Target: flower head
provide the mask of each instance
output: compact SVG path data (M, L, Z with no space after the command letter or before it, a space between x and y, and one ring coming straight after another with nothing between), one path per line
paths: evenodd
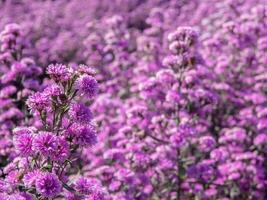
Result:
M92 193L93 193L94 186L93 181L92 183L89 179L82 177L80 177L75 183L75 189L76 189L78 193L86 195L88 195Z
M51 158L52 160L61 161L65 161L65 160L69 155L70 152L69 145L66 140L61 137L57 137L57 145L52 154L51 153Z
M181 132L178 132L174 133L172 136L171 134L170 141L173 147L178 148L182 146L185 142L185 137Z
M66 141L60 137L53 134L54 133L46 132L40 132L39 135L36 136L33 142L34 149L39 152L45 157L48 158L48 157L53 160L56 160L61 161L67 158L69 154L69 147Z
M253 145L258 145L256 146L267 144L267 135L264 133L257 135L254 139L253 143L255 144Z
M89 124L87 125L83 125L78 123L74 123L66 132L66 135L73 138L78 144L85 146L91 146L96 144L97 142L96 130L95 127Z
M35 138L33 142L34 149L39 152L44 156L47 157L51 156L54 152L54 151L57 147L57 137L51 133L49 132L40 132Z
M47 109L47 107L49 107L50 102L46 95L44 94L46 93L37 92L35 93L28 98L27 102L26 102L30 109L34 111L42 111Z
M179 41L184 41L188 43L189 44L196 42L198 35L197 31L192 28L193 27L189 27L183 26L185 27L178 27L175 31L168 35L168 39L170 42Z
M20 134L14 137L14 145L18 153L22 156L26 156L26 157L32 154L33 152L33 138L32 134L26 133L22 134Z
M56 96L60 96L58 95L62 94L62 90L61 89L57 84L52 84L54 85L51 85L45 88L44 93L48 96L54 97Z
M39 170L35 170L35 171L28 172L28 173L24 175L23 180L23 184L24 182L25 186L31 188L29 187L34 187L35 185L36 180L41 173Z
M42 195L42 197L48 198L52 198L60 194L62 187L62 186L58 178L54 173L44 172L37 177L36 182L36 189L38 193Z
M206 152L207 152L211 150L215 147L216 143L215 139L211 136L204 136L200 138L199 141L200 145L199 147L201 151Z
M95 75L96 73L96 71L92 68L82 64L78 66L78 70L81 74L82 73L89 75Z
M70 69L65 66L66 65L58 64L52 64L50 65L49 65L47 69L47 73L49 74L51 78L57 82L64 82L68 81L71 77L71 73Z
M93 117L91 110L84 104L80 103L74 103L70 105L69 113L68 111L70 118L74 121L76 121L82 123L90 123Z
M90 98L94 97L97 94L98 90L98 86L97 82L95 78L89 75L81 75L76 81L75 86L76 88L80 93L85 95Z
M102 198L100 198L101 196L103 199L103 191L98 181L94 179L90 179L82 177L81 177L77 179L74 185L75 190L80 194L83 195L88 195L92 198L91 199L97 200Z

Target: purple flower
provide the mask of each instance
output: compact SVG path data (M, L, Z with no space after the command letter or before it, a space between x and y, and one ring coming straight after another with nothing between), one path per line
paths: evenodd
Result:
M166 101L176 104L180 102L181 102L182 98L181 93L180 95L177 91L173 90L169 90L166 95Z
M219 149L215 149L211 151L210 155L211 159L214 159L216 161L220 161L224 162L229 156L229 154L227 150L228 149L222 148L217 148Z
M53 133L47 132L39 132L39 134L35 137L33 142L34 150L41 153L41 155L45 156L46 157L50 157L53 155L54 155L55 150L57 147L58 142L57 139L57 135L56 137Z
M53 198L60 194L62 187L61 183L58 178L54 173L44 172L38 176L36 180L36 189L38 193L42 195L42 197L49 198Z
M15 136L14 139L14 145L16 149L17 152L22 156L26 157L32 154L33 154L33 135L28 133L23 133L25 134L20 134Z
M23 184L24 182L25 186L30 188L35 186L36 181L39 175L40 177L41 173L39 170L35 170L35 171L28 172L28 173L24 175L23 180Z
M36 151L41 153L44 157L49 158L56 161L62 161L68 157L69 153L69 147L67 143L64 139L49 132L40 132L34 139L33 144L34 148Z
M199 139L199 149L204 152L208 152L212 150L215 147L216 143L216 142L212 136L204 136L200 138Z
M259 119L257 126L258 130L261 130L267 128L267 119L265 118L263 119Z
M82 177L81 177L77 179L74 185L75 190L80 194L82 195L86 195L90 196L90 199L95 200L100 200L104 199L104 193L101 187L100 186L99 182L94 179L90 179Z
M64 160L68 158L70 152L69 145L65 139L61 137L57 137L57 145L52 154L51 155L51 159L55 161L66 161Z
M75 83L75 87L80 93L85 95L90 98L94 97L97 94L98 90L98 86L97 82L95 78L89 75L82 75L77 79Z
M28 89L34 90L38 90L40 86L39 82L37 80L31 79L27 79L29 80L25 80L23 83L23 86Z
M20 173L19 172L14 170L15 171L10 171L7 176L5 180L13 187L16 187L18 184L20 180L19 181L20 177Z
M62 91L59 85L55 84L51 85L45 88L44 93L48 96L55 97L60 95L61 93L62 95Z
M47 73L49 74L51 78L57 82L64 82L68 81L71 77L71 73L70 69L65 66L66 65L58 64L52 64L50 65L49 65L47 69Z
M84 104L80 103L72 103L68 112L69 115L72 120L76 122L83 123L90 123L93 117L91 110Z
M18 33L19 33L21 29L20 25L19 25L15 23L9 23L11 24L6 25L4 29L4 32L2 33L15 33L13 34Z
M92 146L96 144L97 142L97 133L95 127L90 124L86 125L83 125L78 123L74 123L67 131L66 129L66 135L69 137L73 138L75 142L83 146Z
M88 179L83 177L81 177L76 180L74 188L75 188L77 192L84 195L88 195L94 192L94 188L95 184L94 186L95 183Z
M174 133L170 138L170 141L173 147L178 148L182 146L185 142L185 135L182 134L182 132L178 132Z
M156 75L157 80L161 82L163 84L170 84L174 83L176 78L174 72L172 70L168 69L165 69L158 71Z
M48 98L45 94L46 93L37 92L35 93L28 98L27 103L27 104L31 110L36 111L41 111L45 110L50 107L49 106L50 102Z
M11 85L7 86L1 89L0 92L0 98L7 98L17 92L17 88L15 86Z
M198 33L191 27L178 27L175 31L170 34L169 33L168 39L170 42L177 41L184 41L189 45L190 45L196 41L198 37Z
M78 70L81 74L82 73L89 75L95 75L96 73L96 71L92 68L82 64L78 66Z
M255 146L256 145L259 146L257 145L262 145L266 144L267 146L267 134L263 133L258 135L257 135L254 140L253 142Z
M211 197L214 196L218 193L217 189L213 188L209 188L211 189L207 189L205 192L205 196L207 197Z

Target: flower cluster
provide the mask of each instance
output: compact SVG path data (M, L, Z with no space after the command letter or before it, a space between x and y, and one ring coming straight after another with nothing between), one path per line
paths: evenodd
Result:
M36 121L35 123L31 122L32 127L18 127L13 130L13 142L16 152L17 157L3 169L6 177L1 188L1 193L9 196L15 194L22 199L22 194L28 195L30 199L38 198L40 199L65 197L66 199L70 198L81 199L96 195L95 199L105 199L105 193L99 184L88 178L84 177L79 178L72 184L73 179L80 169L73 169L73 165L80 156L83 148L87 146L92 146L96 144L97 131L95 126L92 121L93 116L91 110L84 104L80 102L77 97L80 92L92 98L96 95L97 81L90 75L86 74L67 66L57 64L48 66L47 73L51 77L50 84L41 92L36 92L29 96L27 103L33 116L29 121ZM90 84L85 81L80 80L91 80ZM37 121L41 122L41 125L37 123Z

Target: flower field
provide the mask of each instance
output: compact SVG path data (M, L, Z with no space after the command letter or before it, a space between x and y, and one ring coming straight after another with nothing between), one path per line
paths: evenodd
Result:
M1 0L0 5L0 200L206 200L267 200L267 0Z

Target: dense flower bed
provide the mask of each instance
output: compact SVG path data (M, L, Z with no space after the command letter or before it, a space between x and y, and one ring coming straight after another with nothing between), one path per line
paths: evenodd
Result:
M2 0L0 4L0 186L0 200L48 200L56 199L79 200L267 200L267 17L267 0L261 0L109 0L59 0L55 1L13 0Z

